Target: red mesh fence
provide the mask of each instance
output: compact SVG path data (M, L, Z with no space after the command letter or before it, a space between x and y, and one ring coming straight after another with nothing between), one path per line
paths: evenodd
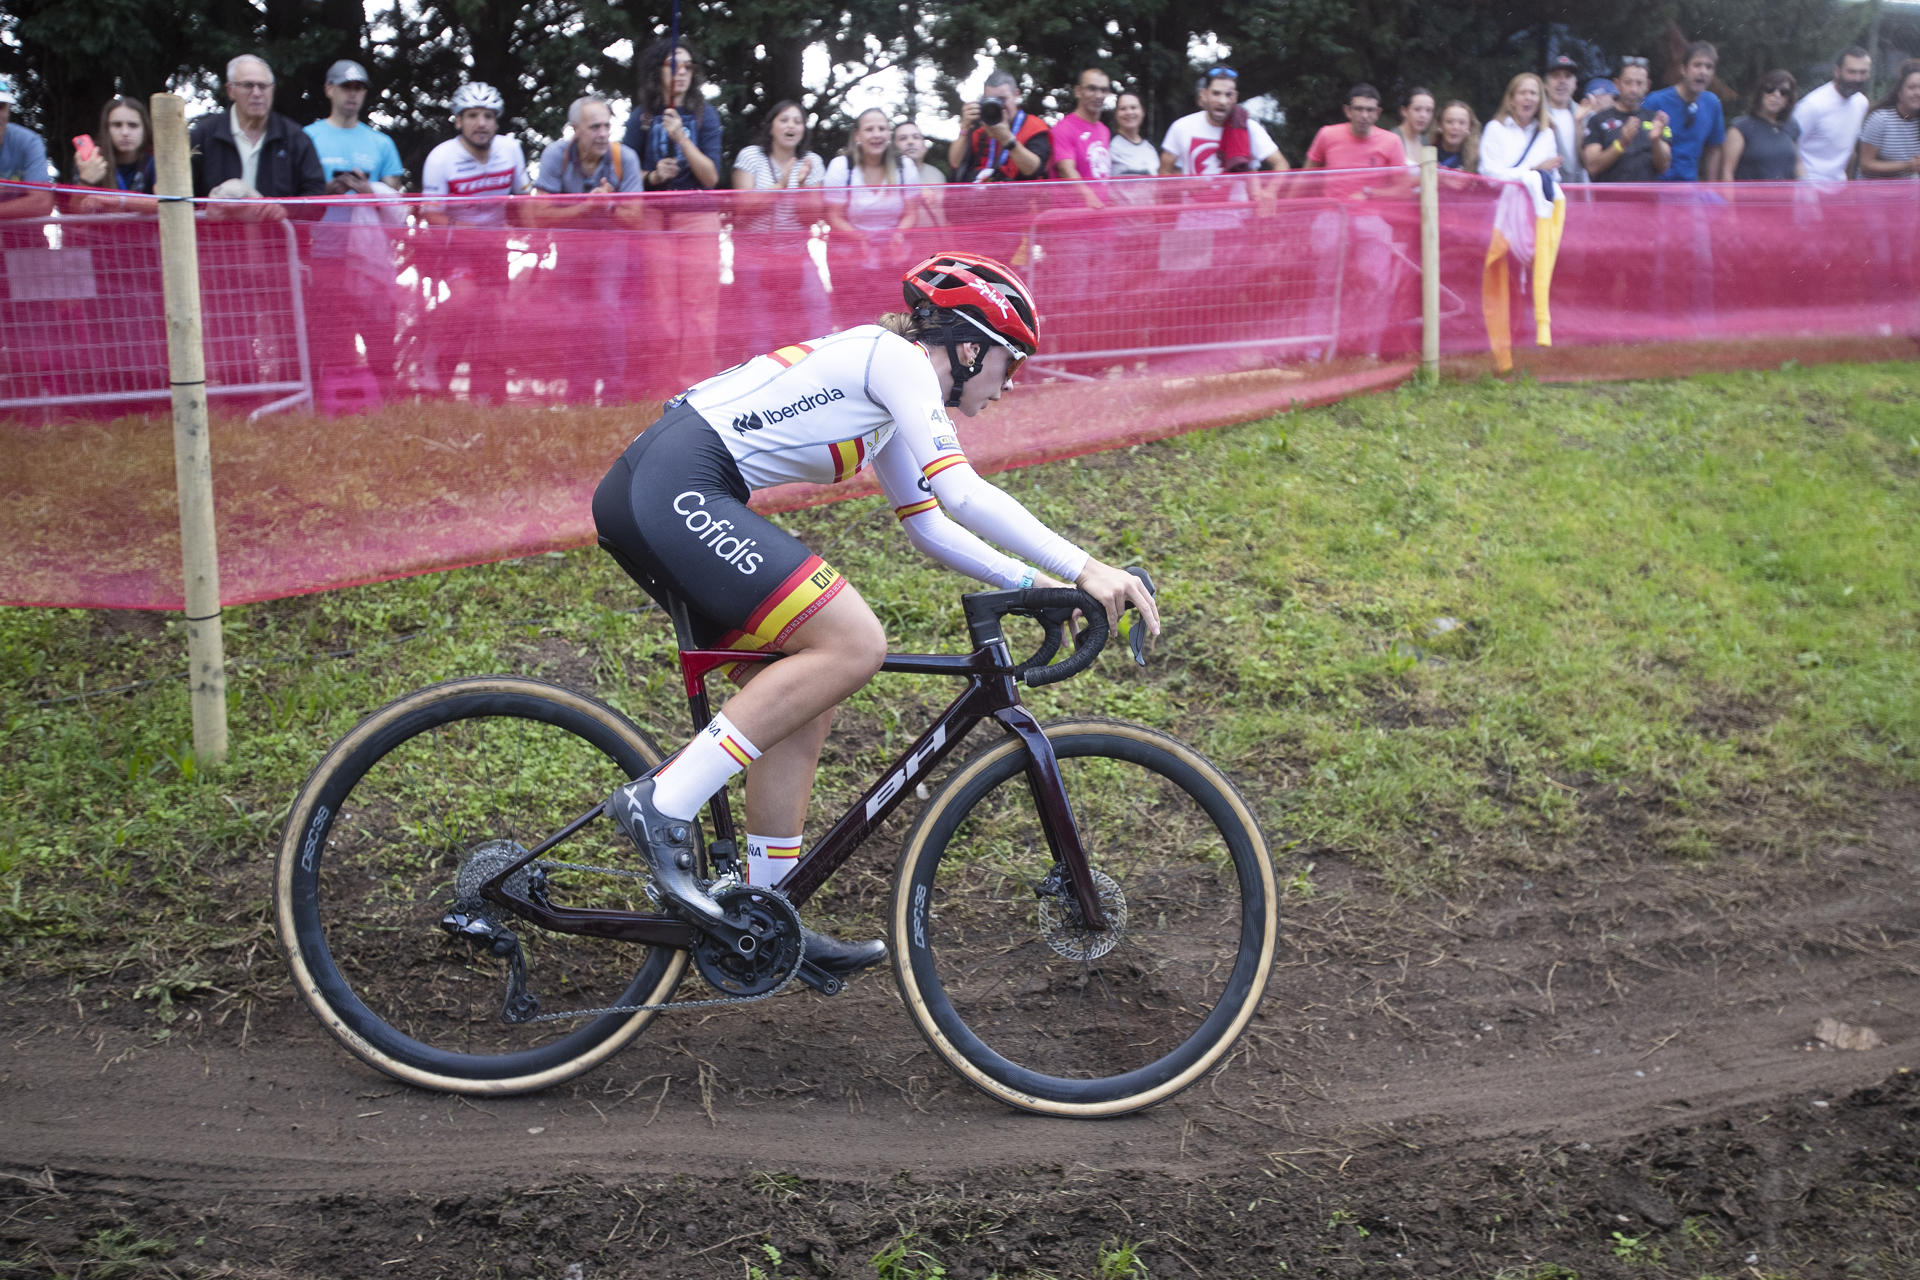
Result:
M590 542L589 496L604 469L668 396L729 363L898 308L900 271L938 247L1000 256L1024 271L1041 299L1045 348L1014 394L961 428L971 457L987 471L1162 436L1391 385L1411 373L1420 345L1419 209L1413 178L1345 173L1210 179L496 200L240 202L201 209L199 244L224 600L257 600ZM1488 320L1510 316L1514 363L1542 378L1619 376L1816 359L1912 356L1920 318L1914 263L1920 211L1907 183L1572 188L1546 317L1554 346L1538 348L1533 265L1488 271L1500 186L1448 173L1441 195L1442 346L1454 367L1493 369ZM157 232L151 213L93 213L81 192L61 192L54 217L0 224L0 527L9 549L0 602L175 609L182 603ZM828 497L792 488L759 499L775 510Z

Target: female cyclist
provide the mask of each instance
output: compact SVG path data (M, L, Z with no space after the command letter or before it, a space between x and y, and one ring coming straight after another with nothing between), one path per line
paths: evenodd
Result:
M983 256L943 252L916 265L902 279L907 312L750 359L671 399L662 418L632 442L595 491L593 511L600 542L650 592L656 583L687 601L702 646L780 650L778 663L741 665L741 688L709 725L665 765L614 794L608 809L643 852L659 893L696 924L724 917L695 877L691 827L704 802L746 767L747 874L752 882L774 886L796 858L814 775L835 706L876 674L887 650L880 623L862 598L832 567L746 505L752 489L783 482L841 482L870 465L912 543L937 561L1000 588L1076 584L1104 606L1114 624L1129 601L1158 633L1155 603L1136 577L1096 560L1051 530L969 467L947 410L972 418L1007 390L1017 366L1038 347L1038 317L1031 293L1010 268ZM884 942L846 943L806 931L806 958L829 972L849 973L885 958ZM989 539L1023 558L1006 557L982 540Z

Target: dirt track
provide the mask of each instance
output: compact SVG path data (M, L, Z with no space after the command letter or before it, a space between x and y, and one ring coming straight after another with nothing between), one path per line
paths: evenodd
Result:
M1131 1241L1151 1274L1385 1274L1546 1276L1549 1261L1593 1275L1920 1275L1920 1087L1901 1069L1920 1065L1920 794L1883 795L1804 857L1732 859L1704 871L1638 860L1630 838L1603 841L1573 874L1508 875L1454 904L1396 904L1330 854L1314 854L1316 894L1289 904L1282 961L1261 1017L1228 1070L1153 1113L1110 1123L1046 1121L1014 1114L965 1089L927 1054L882 975L829 1002L807 993L657 1027L602 1071L546 1096L481 1104L398 1088L337 1051L290 995L179 1028L168 1042L30 987L3 1011L0 1250L31 1274L92 1265L137 1240L166 1239L144 1263L178 1272L305 1275L632 1275L871 1274L874 1251L906 1234L953 1277L1028 1270L1091 1276L1101 1245ZM1886 1044L1863 1052L1825 1048L1813 1036L1821 1017L1873 1028Z

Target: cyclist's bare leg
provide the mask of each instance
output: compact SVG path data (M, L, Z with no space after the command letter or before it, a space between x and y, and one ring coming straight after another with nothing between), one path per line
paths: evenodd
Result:
M722 707L726 717L764 754L864 686L879 669L887 653L884 632L870 608L849 583L812 618L795 631L781 647L788 656L763 668Z
M834 709L830 708L765 751L746 770L745 797L746 830L772 836L802 835L820 754L832 722Z

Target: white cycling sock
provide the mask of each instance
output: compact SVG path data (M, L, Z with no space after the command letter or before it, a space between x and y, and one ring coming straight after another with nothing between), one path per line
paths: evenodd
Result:
M721 713L655 776L653 805L663 816L686 821L693 819L703 804L741 770L762 753Z
M748 882L756 886L777 887L797 864L801 851L801 836L763 836L749 833L746 837L746 861Z

